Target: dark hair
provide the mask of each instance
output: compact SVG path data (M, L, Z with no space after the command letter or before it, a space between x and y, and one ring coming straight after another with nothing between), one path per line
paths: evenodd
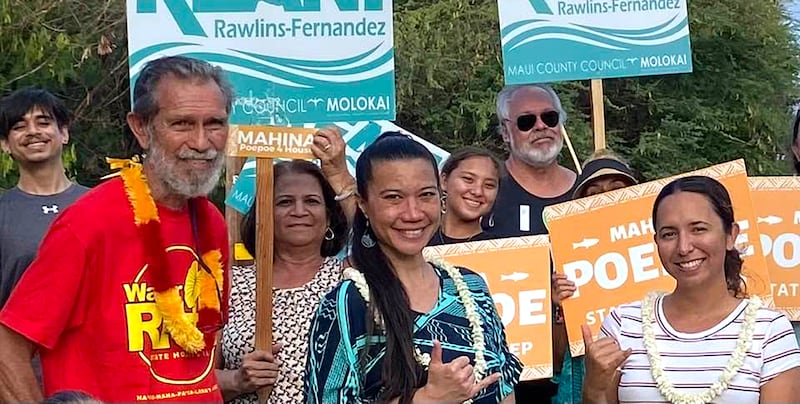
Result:
M60 391L43 400L41 404L72 404L91 403L95 403L100 402L87 394L79 391Z
M791 157L794 169L796 174L800 175L800 160L793 150L792 146L796 144L798 139L798 132L800 132L800 108L796 112L793 127L791 142L789 146L788 152Z
M498 177L503 175L503 169L500 162L496 156L488 150L472 146L465 146L453 152L443 164L441 168L441 173L445 175L451 174L460 164L462 162L470 158L479 157L488 158L492 163L497 171Z
M0 100L0 139L6 139L11 129L15 124L23 119L24 115L30 112L37 107L54 119L59 129L69 126L71 119L71 115L61 99L44 89L38 88L23 88L15 91Z
M356 269L363 273L370 290L370 302L375 304L374 310L367 310L368 342L376 330L375 312L382 316L383 323L382 327L386 334L386 353L383 359L381 378L383 386L380 400L389 401L399 396L399 404L407 404L411 403L415 389L422 385L424 373L415 360L413 340L413 318L408 296L391 263L379 247L366 248L359 240L366 234L375 239L375 234L369 226L364 212L360 208L356 211L353 223L353 237L351 261ZM374 165L379 162L418 159L429 161L435 175L438 189L439 176L435 158L424 146L404 134L397 132L385 132L363 151L356 163L356 176L358 193L363 200L367 199L367 190L372 180Z
M156 93L158 85L163 78L171 76L186 80L191 79L203 81L212 81L217 84L225 99L227 112L230 112L235 92L225 77L222 69L205 61L182 56L170 56L149 61L139 73L134 86L133 93L132 111L141 117L145 122L150 123L159 110Z
M689 192L701 194L706 197L721 220L726 233L730 235L734 222L734 213L730 196L725 187L715 179L705 176L689 176L674 180L663 188L654 202L652 217L653 223L657 230L657 212L660 205L667 196L680 192ZM726 251L724 269L727 287L736 297L746 297L746 284L741 275L743 262L739 252L734 248Z
M291 160L277 163L274 167L274 180L276 184L280 177L290 174L304 174L312 176L319 182L322 192L330 227L334 235L333 240L323 240L320 250L321 256L328 257L337 255L345 245L349 229L346 216L340 204L335 199L336 193L323 175L319 167L307 160ZM255 257L256 251L256 205L255 201L243 219L240 230L240 234L246 249Z

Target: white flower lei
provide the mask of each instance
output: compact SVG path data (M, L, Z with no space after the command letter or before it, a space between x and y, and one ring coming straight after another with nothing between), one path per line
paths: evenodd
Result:
M743 325L737 340L735 349L719 379L703 392L695 394L687 394L679 393L665 375L662 361L656 344L654 327L655 321L655 304L658 297L662 296L665 292L650 292L642 303L642 316L643 342L650 362L652 375L662 396L672 403L677 404L702 404L709 403L725 391L738 371L743 365L746 354L752 344L752 340L758 310L762 307L761 299L757 296L749 297L744 317Z
M485 339L482 327L482 321L477 311L477 306L471 297L471 293L459 270L452 265L438 258L426 257L432 264L445 270L454 283L458 293L459 300L465 309L466 317L470 323L473 348L475 352L475 360L473 371L476 383L484 378L487 367L485 356ZM352 280L362 297L369 303L369 289L364 276L361 272L353 268L346 268L343 272L343 278ZM415 358L420 365L427 369L430 364L431 359L429 354L421 352L419 348L415 346ZM375 315L379 326L383 327L383 322L379 315ZM471 399L464 402L464 404L472 403Z

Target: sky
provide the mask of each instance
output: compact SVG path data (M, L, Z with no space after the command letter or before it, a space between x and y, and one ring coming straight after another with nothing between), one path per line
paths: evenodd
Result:
M787 3L787 7L789 11L791 16L796 20L800 20L800 0L788 0Z

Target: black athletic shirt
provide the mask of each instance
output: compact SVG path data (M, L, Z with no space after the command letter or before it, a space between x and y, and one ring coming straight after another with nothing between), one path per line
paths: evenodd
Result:
M488 220L484 220L484 231L490 234L491 238L502 238L544 234L548 233L543 221L543 211L544 207L564 202L571 200L575 185L574 183L568 191L561 195L551 198L543 198L529 193L509 174L500 179L498 195Z
M544 198L528 193L509 173L500 179L498 195L488 220L483 220L484 228L484 233L489 233L491 239L547 234L548 232L544 224L543 213L544 207L564 202L571 200L575 185L574 183L568 191L561 195L551 198ZM550 403L551 397L555 396L559 386L550 379L541 379L532 381L521 382L515 387L516 403Z
M491 236L484 231L471 237L462 239L454 238L448 236L444 234L441 227L440 227L434 235L428 244L428 246L434 246L452 244L462 243L474 241L486 240L492 238Z

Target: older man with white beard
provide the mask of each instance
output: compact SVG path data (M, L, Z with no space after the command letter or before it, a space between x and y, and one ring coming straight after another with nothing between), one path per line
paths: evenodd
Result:
M547 234L542 215L544 207L570 200L576 180L576 173L558 164L558 158L564 142L560 129L566 119L566 114L558 97L549 85L541 84L527 85L507 86L498 94L497 107L500 134L510 153L505 163L507 174L500 180L499 191L492 213L484 222L485 229L496 238L543 234Z
M110 160L113 169L119 169L119 176L96 187L58 217L43 240L39 253L0 314L0 402L39 402L42 397L29 363L35 350L41 355L45 396L64 390L79 390L105 402L168 401L222 402L213 370L216 333L226 321L228 289L226 269L228 263L226 225L218 209L205 197L217 184L223 163L233 92L219 69L204 62L183 57L168 57L149 62L139 74L134 89L133 109L127 122L146 153L144 160Z
M558 164L558 158L564 142L560 129L566 119L566 114L557 95L550 86L543 84L506 86L498 95L497 104L498 130L510 152L505 164L507 174L501 178L497 197L491 215L482 221L484 228L493 238L514 237L547 233L543 218L543 207L571 200L577 176L574 172ZM515 389L518 403L539 403L549 402L551 397L556 394L558 386L547 379L531 382L521 382ZM559 353L563 349L565 337L561 327L554 327L555 348ZM557 355L554 361L559 361L562 355Z

